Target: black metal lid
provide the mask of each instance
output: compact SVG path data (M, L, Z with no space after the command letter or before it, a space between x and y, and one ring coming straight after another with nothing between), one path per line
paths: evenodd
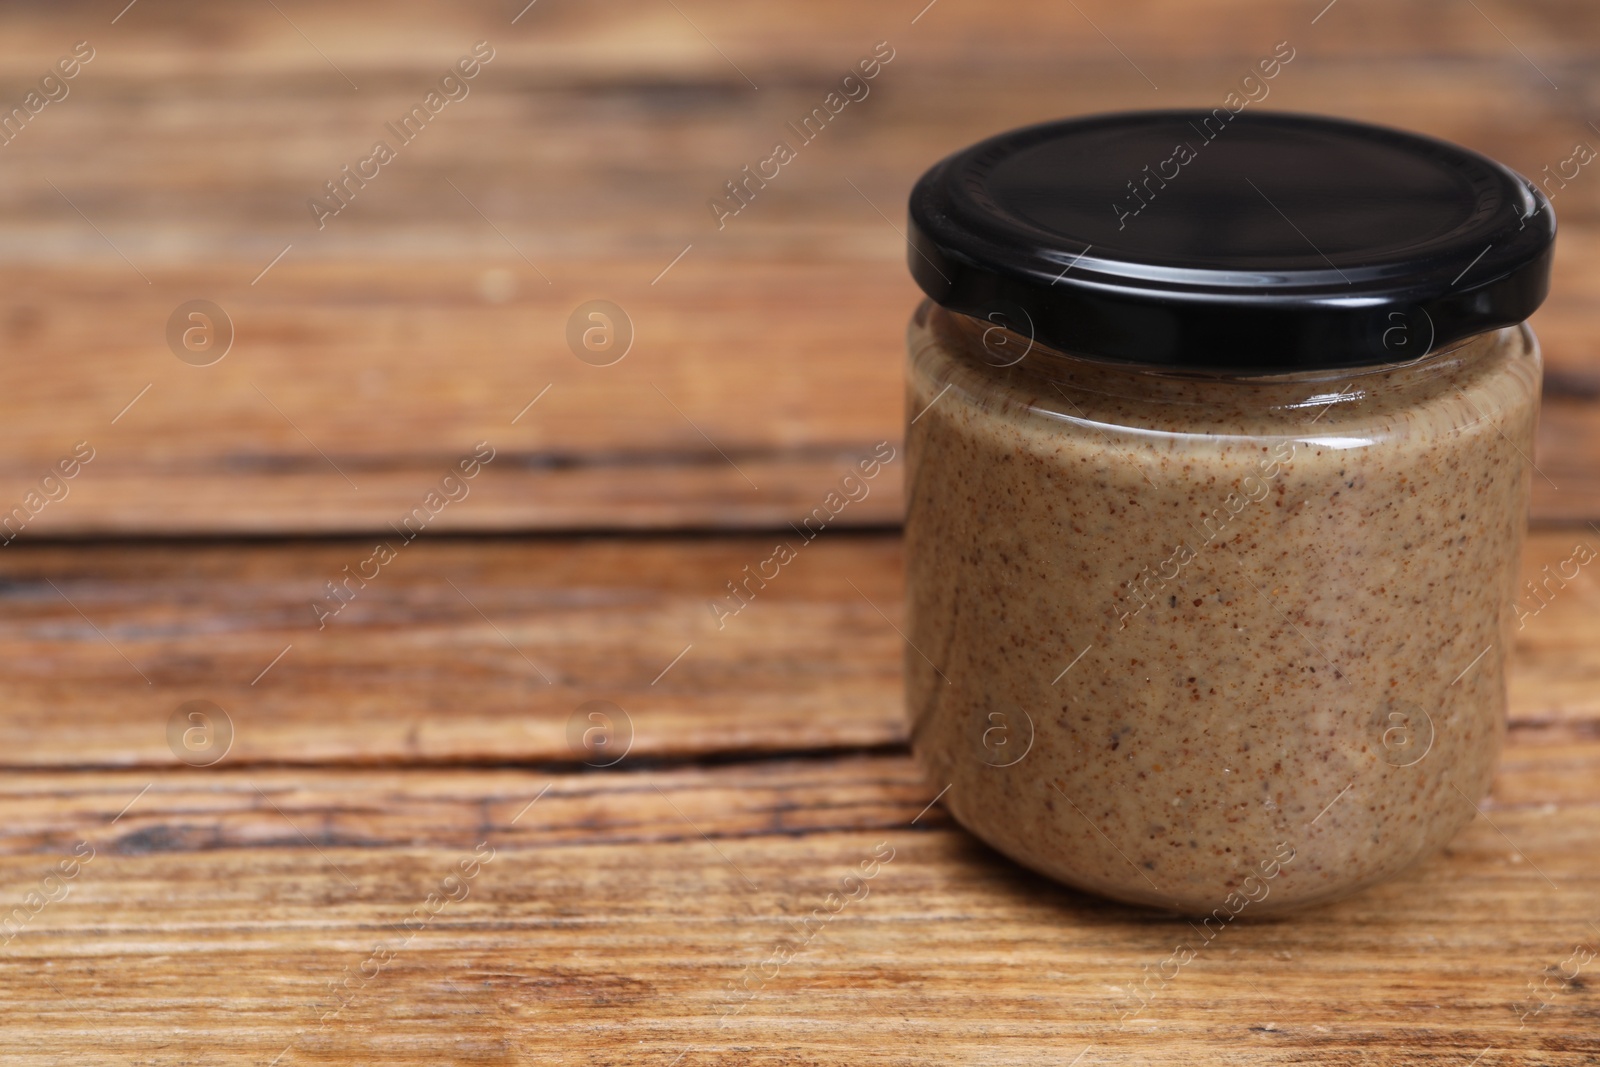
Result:
M1515 172L1475 152L1421 135L1321 116L1215 109L1118 113L1052 122L1003 133L950 156L925 173L911 193L909 265L921 289L946 308L996 322L1050 347L1085 356L1198 369L1288 371L1404 362L1453 340L1527 319L1546 296L1556 223L1545 196Z

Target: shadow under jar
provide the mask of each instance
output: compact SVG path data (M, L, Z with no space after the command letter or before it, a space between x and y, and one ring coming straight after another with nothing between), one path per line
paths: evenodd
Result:
M1540 382L1539 350L1524 320L1545 297L1555 225L1547 202L1524 180L1490 160L1444 142L1370 126L1300 115L1148 112L1063 121L1000 135L937 164L912 192L910 267L928 296L909 327L906 694L914 751L954 818L1005 855L1068 884L1119 900L1189 913L1258 914L1344 897L1439 849L1470 820L1488 787L1504 731L1507 628L1525 525Z

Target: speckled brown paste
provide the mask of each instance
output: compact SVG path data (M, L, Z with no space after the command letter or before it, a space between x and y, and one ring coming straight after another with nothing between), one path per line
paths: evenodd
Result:
M1252 379L1159 373L1068 358L1036 348L1009 369L986 364L979 323L925 303L910 326L907 695L915 751L952 814L967 828L1015 860L1079 888L1136 903L1211 914L1273 857L1294 856L1251 890L1250 915L1345 896L1438 849L1475 816L1473 805L1487 790L1504 729L1506 629L1526 511L1540 374L1538 349L1524 326L1482 334L1406 366Z

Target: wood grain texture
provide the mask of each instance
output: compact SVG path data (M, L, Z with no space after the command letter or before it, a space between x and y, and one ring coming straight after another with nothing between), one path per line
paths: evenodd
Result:
M458 531L779 526L810 509L853 456L901 433L901 335L917 294L905 273L900 218L912 180L939 156L997 129L1062 114L1123 107L1216 105L1253 60L1287 38L1297 50L1264 104L1383 121L1456 139L1536 176L1600 137L1584 104L1600 91L1591 62L1600 20L1578 3L1370 5L1298 3L1234 0L1197 12L1171 0L1141 5L1016 3L997 13L953 0L899 5L628 1L599 8L566 0L500 5L286 3L239 11L143 0L112 23L122 5L83 2L0 11L0 101L19 97L74 40L96 47L66 100L47 106L0 155L0 502L15 501L77 440L101 450L70 498L31 523L31 537L144 533L383 531L477 440L503 449L472 503L440 518ZM1600 390L1595 387L1600 185L1586 170L1555 196L1562 223L1554 298L1536 319L1553 373L1535 512L1558 519L1600 517ZM721 229L706 205L881 39L896 51L871 88ZM372 145L478 39L497 51L471 87L319 230L306 202ZM215 367L191 368L166 350L164 324L181 301L216 300L236 326L235 348ZM635 325L636 345L615 367L588 367L567 349L565 323L578 304L599 297L621 304ZM891 485L840 520L853 525L897 522L898 488ZM514 426L510 420L547 384L551 391Z
M896 746L904 742L900 681L900 546L890 535L822 534L737 614L720 618L707 606L783 537L415 541L320 630L312 603L328 604L324 584L372 552L360 541L297 545L12 547L0 553L0 642L9 665L0 688L0 764L17 767L172 766L167 721L186 700L209 699L225 709L235 730L229 762L387 764L599 761L569 742L569 722L589 700L611 701L631 720L635 758L668 760ZM1583 567L1576 578L1524 596L1509 682L1513 728L1535 731L1593 730L1600 721L1600 578ZM1524 560L1525 580L1540 582L1581 543L1600 553L1600 533L1586 526L1535 533Z
M1082 1063L1465 1063L1488 1048L1505 1063L1584 1064L1600 1056L1595 995L1586 977L1552 980L1536 1002L1527 990L1600 938L1592 924L1600 897L1591 844L1600 824L1594 780L1568 758L1581 751L1513 744L1491 803L1445 854L1366 894L1298 917L1230 923L1140 1005L1131 992L1182 944L1200 941L1191 925L1081 897L1011 866L924 806L933 795L903 756L594 772L283 769L15 774L0 784L4 891L17 901L63 856L94 854L8 942L0 982L10 1062L42 1062L65 1048L107 1062L441 1062L1039 1064ZM847 905L827 904L845 876L876 856L889 858ZM839 908L827 921L796 927L819 908ZM787 964L767 963L780 945L795 951Z
M903 748L900 543L889 531L901 513L899 460L725 626L710 606L879 441L899 442L902 328L916 299L897 230L909 184L936 157L995 130L1068 112L1214 103L1279 39L1298 49L1269 104L1389 122L1455 139L1534 175L1591 142L1600 9L1576 1L1380 4L1357 0L1009 4L574 0L241 5L75 0L0 10L0 106L16 101L74 41L91 40L96 58L0 155L0 513L82 440L96 456L0 555L0 1064L595 1063L690 1067L713 1064L1587 1064L1600 1062L1600 873L1600 582L1590 568L1522 601L1510 676L1511 730L1491 797L1446 853L1355 899L1299 916L1235 922L1168 980L1163 965L1193 927L1072 893L1010 865L950 823ZM1535 320L1550 369L1524 578L1538 583L1581 542L1600 548L1600 181L1587 171L1560 192L1556 292ZM706 203L881 39L897 50L871 91L720 230ZM472 88L319 230L306 204L479 39L497 50ZM622 305L637 334L625 359L605 368L580 362L564 337L574 307L599 297ZM174 307L200 297L225 307L237 337L215 366L180 363L163 335ZM171 741L173 713L193 699L220 705L234 736L216 764ZM480 441L495 457L412 543L393 530ZM591 700L615 704L630 745L615 766L573 742ZM314 606L382 541L397 553L321 627ZM843 877L887 849L867 895L817 924Z
M1385 885L1329 908L1260 923L1243 914L1175 973L1164 961L1197 937L1191 925L1090 899L1040 880L997 857L948 822L898 741L898 541L844 532L806 547L802 560L668 673L656 699L649 677L704 608L704 587L763 542L755 538L418 541L311 644L296 648L253 689L243 680L286 633L305 633L307 586L357 544L15 546L0 556L8 669L0 808L0 998L7 1062L431 1063L1056 1063L1466 1063L1487 1049L1502 1062L1578 1065L1600 1057L1589 968L1600 942L1600 884L1592 858L1600 814L1595 575L1588 569L1520 605L1508 746L1484 814L1441 855ZM636 747L611 769L582 768L560 725L597 678L635 716ZM173 702L209 694L228 706L237 728L234 751L208 768L183 767L160 748ZM1535 582L1600 534L1581 526L1535 534L1523 570ZM797 929L858 866L887 844L894 856L836 917ZM508 639L551 672L553 703ZM446 596L453 581L493 622Z
M774 552L772 537L698 540L415 541L320 629L312 604L332 605L324 584L373 552L368 541L288 547L131 546L10 549L0 555L0 647L15 649L5 681L0 746L11 764L169 765L168 720L183 701L208 698L223 707L234 724L233 760L298 762L575 761L567 725L586 701L611 700L632 721L634 754L658 758L889 745L900 741L899 639L879 610L898 613L900 583L897 541L822 534L739 614L719 620L707 603L727 594L725 584Z

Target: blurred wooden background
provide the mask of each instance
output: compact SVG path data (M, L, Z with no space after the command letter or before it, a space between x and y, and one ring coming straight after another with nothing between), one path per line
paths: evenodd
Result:
M999 129L1068 113L1216 103L1281 40L1296 50L1264 105L1376 120L1457 140L1537 177L1600 140L1600 8L1573 0L1312 0L734 3L729 0L513 0L509 3L99 0L0 6L0 119L80 40L95 58L0 151L0 515L82 440L96 456L0 555L0 1064L91 1063L766 1063L1579 1064L1600 1062L1593 960L1600 942L1600 583L1586 570L1515 637L1508 753L1479 819L1441 856L1353 900L1275 922L1241 921L1126 1028L1132 993L1191 927L1046 884L990 853L947 821L906 753L900 711L898 465L832 531L722 631L705 605L878 441L900 442L902 333L917 296L903 265L903 202L916 175L943 154ZM1590 164L1562 189L1555 294L1535 320L1549 368L1527 579L1600 537L1600 171ZM895 57L826 130L720 230L707 204L882 41ZM497 457L338 617L319 630L309 606L482 440ZM321 230L307 206L481 40L495 58ZM774 977L764 972L774 944L882 841L897 851L871 891ZM592 367L567 347L568 317L596 298L625 308L636 338L620 363ZM165 338L175 308L201 298L224 308L237 336L214 366L180 362ZM611 768L588 766L570 731L597 698L622 708L630 754ZM481 841L499 851L470 889L408 940L402 922ZM172 715L196 698L221 706L232 737L196 754L173 744ZM63 898L29 904L47 871L93 849ZM746 1010L729 1016L728 986L753 972L764 979Z
M0 154L0 502L16 499L77 440L96 447L94 466L33 523L33 535L377 531L403 515L474 441L490 440L500 454L467 503L441 514L436 529L481 530L777 526L810 508L849 456L899 436L902 334L917 295L903 268L903 202L916 175L942 155L992 131L1064 114L1139 106L1216 106L1255 60L1286 39L1297 52L1261 106L1320 111L1414 128L1484 150L1533 177L1566 161L1579 141L1600 148L1595 51L1600 15L1590 4L1343 1L1297 2L979 5L966 0L885 4L538 0L511 25L522 3L179 4L140 0L112 24L121 3L10 4L0 45L0 85L15 99L77 40L89 40L96 57ZM1600 517L1599 181L1590 166L1555 197L1561 228L1554 297L1535 320L1551 367L1535 507L1542 518ZM319 230L306 201L360 158L478 40L496 56L416 140ZM745 164L755 165L880 40L896 56L816 140L719 231L707 203ZM200 369L174 359L163 336L170 313L187 299L212 299L232 317L237 340L222 362ZM564 339L569 313L596 297L619 303L636 329L633 350L609 368L580 363ZM887 485L843 522L895 523L899 489ZM513 426L512 418L548 384L550 392Z

